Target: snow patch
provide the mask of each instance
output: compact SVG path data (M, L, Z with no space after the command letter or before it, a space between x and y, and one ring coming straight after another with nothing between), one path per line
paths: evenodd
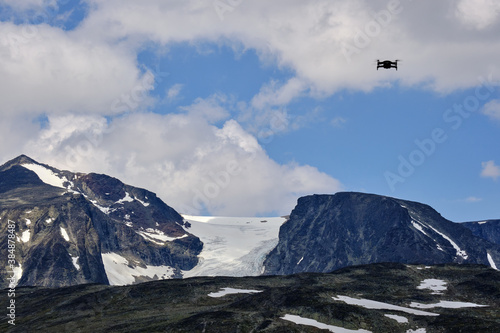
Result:
M304 258L304 257L303 255L299 261L298 261L296 265L299 265Z
M138 201L142 204L142 205L146 207L150 205L149 203L145 202L144 202L141 200L137 198L134 199Z
M74 257L72 256L71 256L73 264L77 270L80 270L80 265L78 263L79 256Z
M489 221L481 221L483 222L478 222L478 224L484 224L488 222Z
M23 230L20 240L24 243L28 242L30 239L30 231L29 229L24 231Z
M160 245L164 245L165 242L169 241L173 241L177 239L181 239L189 236L187 235L189 234L185 234L179 237L172 237L165 235L163 231L157 230L158 229L147 228L146 231L136 231L136 234L137 233L147 240L155 243Z
M415 330L411 329L407 330L406 333L426 333L426 329L424 328L419 328Z
M359 299L353 298L346 296L331 297L337 301L342 301L348 304L360 306L369 309L375 309L392 310L399 311L411 314L419 315L424 316L439 316L439 314L423 311L413 309L376 301L365 299Z
M419 289L429 289L433 291L432 295L433 294L442 294L442 290L443 291L447 289L446 284L447 284L444 280L434 279L426 279L420 282L422 283L416 288Z
M471 307L486 307L489 305L481 305L473 303L464 302L446 301L440 301L439 303L431 304L425 304L421 303L413 302L409 305L410 307L427 309L432 308L440 307L443 308L454 308L452 309Z
M12 288L17 286L18 282L21 278L23 273L23 271L21 263L19 263L19 266L12 269L13 271L13 283L8 285L10 286L8 287Z
M487 258L490 265L493 269L498 270L498 269L493 259L489 253L487 251Z
M134 200L135 199L131 197L128 192L125 192L125 197L115 202L118 204L123 204L125 202L133 202Z
M450 238L446 235L440 232L434 228L430 226L427 226L430 228L447 240L453 247L456 251L457 256L461 256L463 259L467 259L468 258L468 254L463 250L461 250L459 246Z
M60 231L62 236L65 240L69 242L69 237L67 232L65 228L61 227L60 226Z
M209 293L208 296L215 298L222 297L226 295L232 294L247 293L259 293L263 291L255 290L242 289L228 288L222 288L220 291L216 292Z
M112 211L111 208L107 207L100 206L97 202L98 201L92 200L89 201L100 210L107 215Z
M411 220L411 222L415 229L416 229L425 235L429 237L425 231L424 231L422 226L415 221L413 220Z
M60 177L55 173L51 170L40 165L31 163L32 164L22 164L23 167L36 173L39 178L45 183L49 185L57 187L66 189L63 184L68 181L65 177Z
M399 323L407 323L410 321L405 317L397 315L385 314L385 316L391 319L395 320Z
M31 224L31 220L26 218L25 221L26 221L26 225L28 225L28 226Z
M302 317L295 315L288 314L279 318L289 321L293 322L300 325L312 326L321 329L326 329L331 332L338 333L371 333L371 331L366 330L362 329L356 330L347 329L340 327L325 324L312 319Z
M53 219L51 218L49 218L44 221L49 224L53 222Z
M111 252L101 254L106 274L108 278L110 285L125 285L134 283L136 281L135 277L148 277L154 279L170 279L174 274L174 269L169 266L152 266L146 265L146 269L138 266L134 267L129 266L129 261L125 258L116 253Z

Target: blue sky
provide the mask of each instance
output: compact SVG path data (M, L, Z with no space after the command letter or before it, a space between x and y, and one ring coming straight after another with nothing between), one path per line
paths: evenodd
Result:
M168 204L183 213L219 215L272 215L289 213L300 195L345 191L360 191L424 202L454 222L500 218L500 68L499 51L500 5L488 0L433 1L283 1L213 1L83 1L0 0L1 88L0 163L24 153L42 162L64 169L110 174L126 182L155 191ZM376 70L375 59L402 59L398 70Z

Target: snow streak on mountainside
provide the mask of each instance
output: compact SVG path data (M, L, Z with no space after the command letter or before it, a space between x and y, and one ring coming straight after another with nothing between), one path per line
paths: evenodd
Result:
M183 277L204 276L255 276L263 273L263 262L267 254L277 245L280 226L287 220L283 217L260 218L250 217L208 217L183 215L184 219L191 225L187 229L185 225L186 231L195 235L203 242L203 249L199 256L198 265L189 271L183 271Z

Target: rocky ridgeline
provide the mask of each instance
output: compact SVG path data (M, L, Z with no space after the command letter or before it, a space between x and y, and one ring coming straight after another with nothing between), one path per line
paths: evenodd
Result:
M346 266L380 262L418 263L425 264L458 263L474 263L500 267L500 246L477 236L462 224L448 221L428 205L376 195L351 192L345 192L332 195L313 195L300 198L288 221L280 227L279 243L270 253L264 262L266 274L290 274L302 272L327 272ZM478 225L484 227L488 223Z
M0 167L0 256L7 259L7 228L9 220L15 223L16 244L15 249L15 259L18 264L14 269L19 286L37 286L58 287L86 283L109 283L101 257L103 253L115 253L126 259L130 267L167 266L173 269L170 277L175 277L179 270L189 270L198 263L197 256L203 247L199 238L183 230L184 219L173 209L165 204L152 192L124 184L117 179L105 175L73 173L59 170L39 163L25 156L21 156ZM3 288L7 287L10 275L2 265L0 272ZM137 282L160 277L137 276ZM43 182L36 172L42 176Z

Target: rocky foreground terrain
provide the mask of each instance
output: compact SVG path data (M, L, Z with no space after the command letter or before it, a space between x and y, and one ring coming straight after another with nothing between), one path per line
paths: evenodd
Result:
M207 277L154 281L125 286L110 286L99 284L90 284L52 289L37 287L17 287L15 297L16 313L15 326L9 325L5 319L0 323L0 332L212 332L341 332L381 332L430 332L500 332L500 272L484 265L454 264L431 266L381 263L344 268L331 273L303 273L289 276L229 277ZM6 304L7 291L0 293L0 304Z

